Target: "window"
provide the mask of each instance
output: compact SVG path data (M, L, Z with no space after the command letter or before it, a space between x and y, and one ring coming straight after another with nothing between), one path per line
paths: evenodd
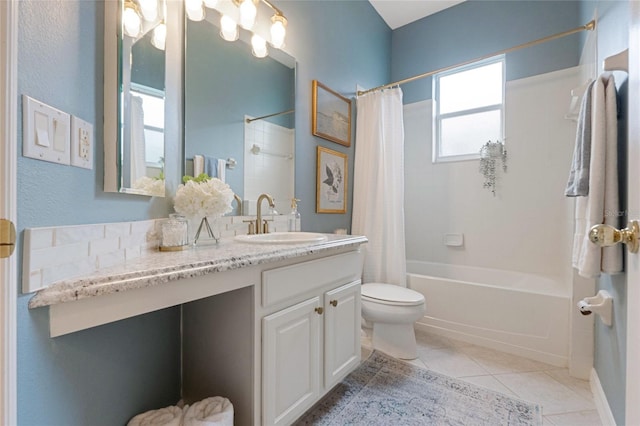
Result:
M496 57L434 75L434 130L433 161L438 162L477 159L482 145L489 141L503 141L504 93L504 54Z
M148 167L152 167L163 168L164 156L164 92L159 90L133 83L132 82L130 91L132 96L136 96L142 99L144 118L145 161Z

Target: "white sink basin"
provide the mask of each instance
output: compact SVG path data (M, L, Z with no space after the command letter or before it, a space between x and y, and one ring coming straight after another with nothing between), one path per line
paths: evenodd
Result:
M235 237L235 240L241 242L259 244L285 244L308 243L324 241L328 238L322 234L310 232L273 232L275 233L247 235L239 235Z

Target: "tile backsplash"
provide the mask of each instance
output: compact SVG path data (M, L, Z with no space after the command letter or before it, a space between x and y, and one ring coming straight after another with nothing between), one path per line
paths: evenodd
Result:
M27 228L24 233L23 256L23 270L22 289L23 293L30 293L45 288L58 281L81 276L90 275L101 269L119 264L144 256L157 250L159 242L159 224L163 219L141 221L37 228ZM246 234L248 230L248 224L243 221L256 218L249 216L226 216L215 220L223 238ZM288 231L288 222L290 215L282 215L262 217L270 221L270 232ZM190 221L189 235L192 240L200 221Z

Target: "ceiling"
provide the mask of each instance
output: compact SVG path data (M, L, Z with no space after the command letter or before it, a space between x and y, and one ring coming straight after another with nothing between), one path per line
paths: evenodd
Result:
M402 26L460 3L465 0L369 0L378 13L392 30Z

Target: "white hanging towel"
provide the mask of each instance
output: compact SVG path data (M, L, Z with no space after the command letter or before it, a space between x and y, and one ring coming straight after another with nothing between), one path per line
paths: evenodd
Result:
M591 278L599 276L601 272L612 274L621 272L623 268L623 251L620 245L601 248L589 241L588 234L591 227L602 223L619 228L620 211L618 183L617 128L617 101L615 83L613 75L606 73L597 79L592 89L591 134L591 152L589 178L589 194L585 197L578 197L576 201L573 265L581 276Z
M161 409L151 410L137 415L128 422L127 426L179 426L182 424L183 410L176 406L170 406Z
M227 398L217 396L211 397L195 403L191 406L185 407L182 426L233 426L234 416L234 411L233 406Z
M222 159L218 159L217 162L217 177L223 182L225 182L226 176L226 160Z
M193 176L196 177L203 173L204 173L204 156L202 155L194 155L193 160Z

